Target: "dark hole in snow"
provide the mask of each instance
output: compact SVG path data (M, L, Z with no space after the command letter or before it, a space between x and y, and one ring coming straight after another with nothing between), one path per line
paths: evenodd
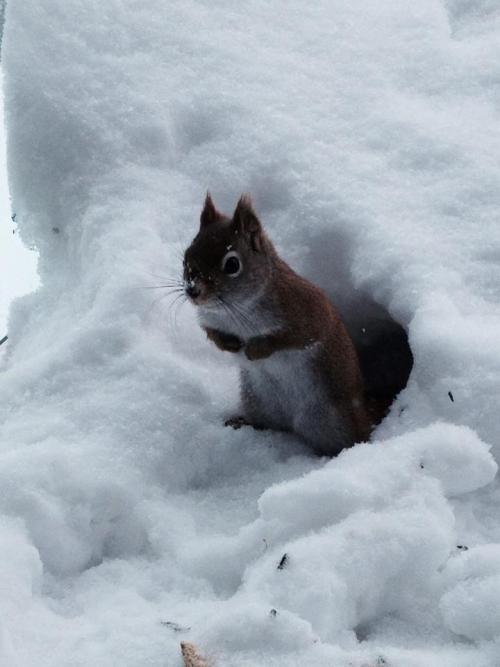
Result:
M354 632L359 643L360 642L368 641L368 640L373 630L371 624L367 622L368 623L361 623L354 628Z
M351 331L357 350L365 384L365 391L369 403L376 413L382 418L388 410L395 398L406 385L413 365L413 356L410 348L406 331L386 313L385 319L373 320L362 327L361 334Z

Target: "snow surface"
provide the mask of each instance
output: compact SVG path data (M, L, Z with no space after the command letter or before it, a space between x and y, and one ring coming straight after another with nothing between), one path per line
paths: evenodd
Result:
M13 298L35 290L39 282L36 270L36 253L28 250L20 240L17 232L17 224L11 219L13 215L10 208L10 201L8 189L5 147L6 142L4 124L3 91L0 87L0 263L2 273L0 281L0 340L4 336L7 330L7 321L9 305ZM5 345L0 347L0 356L5 352ZM2 14L2 5L0 1L0 26ZM0 86L2 80L0 71Z
M500 664L500 488L495 478L500 451L499 389L500 283L500 12L494 0L320 0L314 3L250 0L245 3L148 0L11 0L8 4L3 48L10 185L21 236L40 251L41 289L13 303L9 321L9 345L2 361L0 389L0 664L10 666L181 666L179 640L193 641L217 666L494 667ZM331 461L312 458L300 442L283 434L223 429L223 417L237 408L237 374L227 358L207 344L188 305L180 307L164 291L145 289L179 274L181 253L194 234L203 197L208 186L222 210L230 211L240 193L248 190L280 251L297 269L326 288L351 321L374 321L386 311L408 330L415 361L410 380L369 444L360 445Z

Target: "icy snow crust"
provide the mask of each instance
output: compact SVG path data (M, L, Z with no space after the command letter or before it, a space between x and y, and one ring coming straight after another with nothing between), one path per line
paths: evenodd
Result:
M11 666L180 666L179 640L194 641L218 666L491 667L500 664L500 490L495 478L500 448L498 397L500 386L500 224L500 19L497 2L458 0L207 2L148 0L9 0L4 41L9 163L13 204L25 242L39 247L42 288L13 304L0 381L0 611L0 664ZM361 445L331 461L311 458L298 441L280 434L223 429L222 419L237 409L237 375L228 358L207 344L188 305L178 309L164 291L144 289L179 274L182 250L195 233L202 198L209 186L222 210L230 211L241 191L249 191L279 250L296 268L325 287L352 321L380 304L407 329L416 362L409 382L370 444Z

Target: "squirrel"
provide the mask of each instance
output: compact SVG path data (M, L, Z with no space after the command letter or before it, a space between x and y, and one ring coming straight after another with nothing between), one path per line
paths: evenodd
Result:
M197 235L185 252L183 266L184 291L196 308L199 321L207 336L219 349L234 354L239 362L243 416L227 420L226 424L236 428L249 424L255 428L294 432L319 455L335 456L343 449L369 438L371 426L364 397L362 377L354 345L338 313L322 290L293 271L279 256L256 214L249 196L241 196L231 219L220 213L207 192Z

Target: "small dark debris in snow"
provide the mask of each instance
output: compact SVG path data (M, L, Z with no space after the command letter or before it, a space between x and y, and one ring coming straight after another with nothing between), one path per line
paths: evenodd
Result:
M266 551L268 547L268 544L266 539L264 537L262 540L264 548L264 551Z
M288 562L288 555L286 552L282 557L277 567L278 570L283 570L286 566Z
M400 417L407 408L407 406L405 405L403 406L401 406L399 410L399 415Z
M468 550L468 546L464 545L457 545L457 549L462 551L466 551Z
M186 632L190 630L191 628L187 626L182 626L174 622L168 621L161 621L161 624L171 629L175 632Z
M272 617L276 617L278 614L277 610L273 608L272 610L271 608L269 615Z
M7 341L8 340L8 336L6 334L4 337L0 339L0 345L1 345Z
M454 402L454 397L451 391L448 391L448 397L450 398L451 402Z
M424 465L421 461L420 466L421 467L419 468L424 469Z
M14 223L16 221L16 217L17 215L18 214L14 213L11 215L11 219Z
M364 662L359 666L362 667L389 667L389 664L386 659L381 656L378 656L375 661L376 662ZM349 667L355 667L354 663L350 662L349 661L348 666Z
M59 234L60 232L60 231L59 227L54 226L53 228L52 226L52 232L55 234Z

